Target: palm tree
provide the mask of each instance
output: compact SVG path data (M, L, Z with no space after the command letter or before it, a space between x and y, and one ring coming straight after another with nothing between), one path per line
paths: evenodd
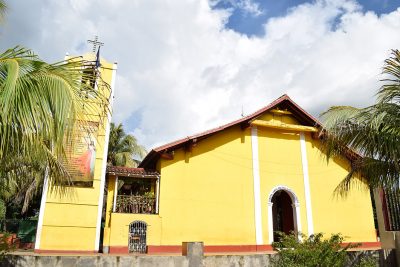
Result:
M102 107L100 116L105 115L108 110L108 98L103 95L89 84L81 81L90 80L94 78L92 74L82 72L82 67L92 66L94 62L84 62L78 58L51 64L45 62L27 48L15 47L0 54L0 191L5 192L12 186L24 197L24 210L28 202L43 182L43 178L46 172L51 184L69 181L69 174L64 165L66 158L66 148L74 144L75 136L78 130L76 125L86 126L85 114L93 114L94 111L99 112L97 107ZM3 0L0 0L0 18L4 17L6 6ZM99 86L109 87L98 77ZM86 97L90 93L92 101L87 101Z
M340 106L332 107L321 116L325 119L324 126L326 131L324 135L325 147L328 158L344 153L348 153L349 149L357 153L362 157L357 156L351 166L351 170L347 176L337 188L337 192L343 194L349 191L351 185L361 185L360 181L365 181L367 185L373 188L381 187L388 188L399 188L400 182L400 67L400 50L393 50L391 56L385 60L383 71L384 79L384 85L378 90L376 104L363 108L358 108L347 106Z
M139 161L134 159L142 159L147 153L146 149L142 146L138 144L136 138L132 135L126 134L121 123L117 126L113 123L111 123L109 144L107 161L109 165L118 166L137 167Z
M15 157L22 159L26 162L31 162L38 158L44 159L55 180L64 179L69 176L61 162L65 155L65 149L68 144L72 144L77 130L75 126L77 121L85 123L84 115L95 109L100 104L106 108L108 99L100 94L89 85L81 82L85 74L81 72L82 62L77 60L49 64L42 61L28 49L17 47L13 49L9 49L0 55L0 108L1 112L0 117L0 149L1 169L8 170L11 164L15 169ZM86 101L83 91L90 92L96 101ZM105 108L102 112L106 112Z

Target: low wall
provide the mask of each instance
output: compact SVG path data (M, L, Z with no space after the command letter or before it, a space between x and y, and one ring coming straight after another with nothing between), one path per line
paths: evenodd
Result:
M1 266L8 267L14 266L19 267L85 267L89 266L100 267L152 267L156 266L169 267L225 267L265 267L269 266L270 258L275 256L273 255L238 255L216 256L205 256L202 261L201 265L192 265L189 258L185 256L100 256L39 256L17 255L8 255L0 264Z
M152 267L156 266L169 267L269 267L272 259L278 255L274 254L255 254L253 255L221 255L205 256L201 258L200 262L192 259L188 256L150 256L146 255L140 256L111 256L107 255L89 256L53 256L31 255L8 255L0 262L0 266L9 267L82 267L92 266L95 267ZM378 257L378 251L369 251L371 253ZM381 262L378 266L394 266L383 264ZM359 254L364 252L356 252Z
M11 267L11 266L22 267L85 267L89 266L98 267L131 267L129 266L142 267L160 266L171 267L189 267L187 257L181 256L104 256L37 256L15 255L7 255L0 264L0 266Z
M21 254L16 253L5 255L0 262L0 266L33 267L83 267L87 266L102 267L150 267L154 266L171 267L266 267L271 266L271 263L278 254L260 254L238 255L204 255L204 246L203 242L183 242L182 247L182 256L161 256L143 255L115 256L107 254L88 255L82 256L76 255L53 256ZM363 256L373 256L377 259L378 257L382 258L382 251L374 250L368 251L356 251L348 252L348 259L349 263L357 263ZM380 266L388 266L381 261Z

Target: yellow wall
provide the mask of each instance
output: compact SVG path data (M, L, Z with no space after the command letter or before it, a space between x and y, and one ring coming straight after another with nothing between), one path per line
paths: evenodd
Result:
M105 129L108 122L106 117L103 117L102 124L100 124L96 142L96 155L93 185L92 187L78 187L56 186L49 188L45 204L42 230L40 240L40 247L35 249L46 250L76 250L95 251L96 226L98 215L98 208L101 189L102 170L103 158L105 143ZM101 70L102 79L107 83L111 84L113 72L113 64L101 60ZM110 97L110 90L100 87L99 91L107 97ZM92 121L100 121L100 116L87 116L86 119ZM94 56L89 54L82 57L87 60L94 60Z
M307 234L306 221L304 186L300 148L300 140L299 133L293 132L287 132L266 128L258 127L258 144L260 167L260 180L261 184L260 188L262 211L263 239L267 245L269 239L268 226L267 208L269 196L271 192L275 187L283 185L291 189L296 195L299 200L300 206L300 215L303 233Z
M113 202L115 189L115 183L116 177L108 174L107 179L107 197L106 201L105 220L104 234L103 243L103 247L109 247L111 232L111 215L113 206Z
M345 236L347 242L355 242L359 241L368 242L376 242L376 233L373 218L373 212L369 189L365 186L358 188L353 188L345 198L339 196L333 192L346 175L349 168L349 162L343 159L338 159L330 160L328 165L325 157L322 157L318 142L312 139L310 135L306 135L307 147L307 154L309 166L312 205L314 214L314 226L315 232L322 232L341 233Z
M148 224L147 231L147 245L155 245L157 246L162 244L163 231L162 224L162 217L158 215L142 214L129 214L111 213L111 220L112 221L111 228L111 233L109 243L108 245L111 247L117 247L121 246L126 247L128 246L128 240L129 224L136 220L144 221Z
M242 130L238 125L197 142L190 153L182 149L174 150L174 160L160 159L157 165L161 174L160 189L159 215L111 214L111 225L110 246L127 246L129 222L140 219L148 223L148 245L180 245L184 241L204 241L205 245L256 245L254 210L252 150L251 133L249 128ZM346 241L369 242L376 241L369 191L354 191L345 199L337 200L333 198L333 191L346 174L347 160L331 160L328 165L318 149L318 141L311 138L311 133L305 133L313 216L314 232L335 233L341 233L346 237ZM262 231L264 244L268 244L268 199L272 189L281 185L289 187L297 196L300 206L300 217L303 233L307 234L307 219L300 139L300 132L258 127L258 147L261 203ZM257 118L284 124L299 124L290 114L280 117L270 114L266 114Z

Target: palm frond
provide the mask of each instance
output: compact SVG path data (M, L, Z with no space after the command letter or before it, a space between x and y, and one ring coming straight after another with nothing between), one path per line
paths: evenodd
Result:
M0 0L0 22L4 20L5 14L7 10L7 6L3 0Z
M114 123L111 123L110 132L109 146L107 160L108 164L116 166L137 167L137 163L134 159L134 157L141 159L147 154L146 150L143 146L139 145L137 139L132 135L126 134L121 123L116 126Z
M400 52L394 49L390 58L385 61L385 65L382 72L389 77L381 81L385 82L377 93L377 103L368 107L363 108L343 107L332 107L321 115L324 121L323 147L328 159L335 156L340 156L350 149L358 153L361 157L353 162L349 173L335 191L340 195L344 195L353 185L357 185L358 183L365 184L373 188L378 187L386 187L399 186L400 160L400 146L398 145L400 141Z
M108 101L109 94L82 82L82 81L94 78L82 71L88 63L76 58L51 64L45 63L29 50L21 47L15 47L0 54L0 107L2 111L0 115L0 158L2 162L6 162L10 159L18 159L17 162L24 162L25 166L42 159L42 165L49 168L51 182L62 183L71 181L69 175L63 163L66 157L65 152L67 146L73 146L76 134L81 130L77 125L83 128L88 128L87 115L94 116L103 119L108 111ZM99 76L97 81L102 88L110 89ZM7 174L9 176L15 173L17 168Z

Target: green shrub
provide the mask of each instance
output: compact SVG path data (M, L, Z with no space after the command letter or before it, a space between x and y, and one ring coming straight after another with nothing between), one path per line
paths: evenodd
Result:
M323 233L318 233L309 237L302 235L302 241L299 241L296 235L294 234L287 235L283 233L279 233L280 241L272 244L273 248L278 251L278 257L273 260L273 266L280 267L341 267L345 266L362 267L376 266L374 260L370 258L361 259L360 261L349 265L347 251L350 248L354 248L358 246L358 244L351 244L344 246L340 245L344 242L344 237L339 234L335 234L328 238L324 238Z

